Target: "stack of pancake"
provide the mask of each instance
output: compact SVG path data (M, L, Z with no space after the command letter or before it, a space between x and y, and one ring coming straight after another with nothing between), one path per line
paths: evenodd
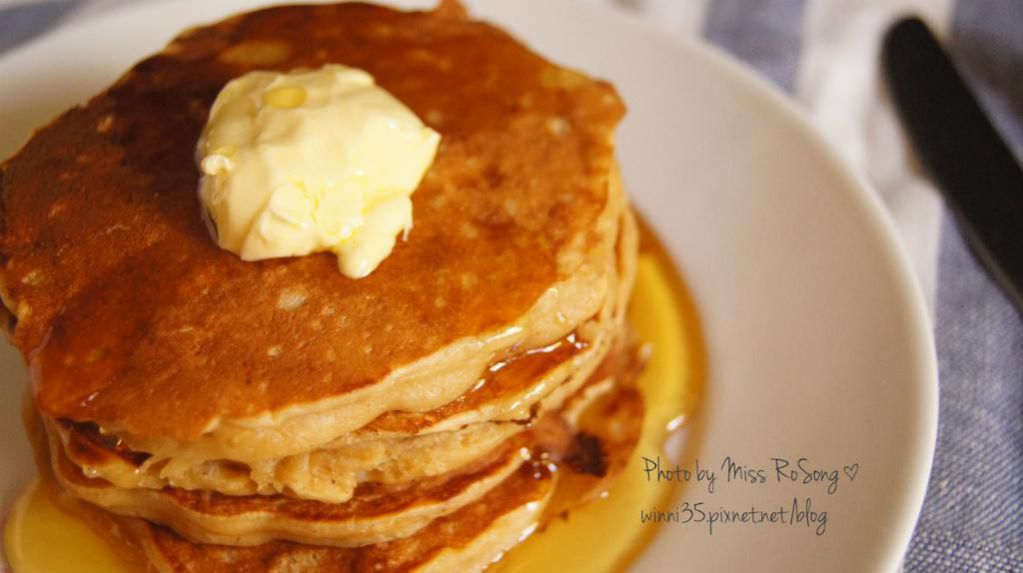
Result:
M634 446L642 423L642 404L631 383L637 370L625 318L637 251L636 228L613 162L613 130L625 109L610 85L553 65L495 27L469 19L456 3L428 12L401 12L364 4L278 7L247 14L183 33L161 52L137 65L111 87L38 132L0 171L0 288L8 315L7 332L31 366L34 393L26 409L43 473L118 545L136 552L158 571L479 570L544 522L605 490ZM335 62L364 69L444 137L435 161L413 197L415 228L373 274L357 281L342 277L329 254L247 263L215 246L201 218L193 151L213 99L227 81L253 69L289 70Z

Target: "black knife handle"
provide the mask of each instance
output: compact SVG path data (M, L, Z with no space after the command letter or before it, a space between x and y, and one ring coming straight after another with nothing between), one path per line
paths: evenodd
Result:
M926 25L919 18L908 18L895 23L884 36L882 58L889 86L899 114L922 163L933 178L959 222L967 241L983 264L1023 313L1023 170Z

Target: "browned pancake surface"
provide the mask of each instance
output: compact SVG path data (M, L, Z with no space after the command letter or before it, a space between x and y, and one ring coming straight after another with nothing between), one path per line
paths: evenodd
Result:
M350 392L463 336L482 333L517 319L557 277L555 256L572 236L585 234L604 206L611 132L624 110L612 87L554 67L493 26L439 13L404 13L362 4L269 8L186 33L162 53L141 62L113 87L40 131L0 172L0 279L7 302L19 318L12 339L31 361L38 406L48 416L92 421L137 435L195 439L212 419L243 417ZM331 61L364 69L444 136L436 160L414 197L415 228L372 275L356 282L341 276L331 255L321 255L248 263L216 247L200 218L194 148L212 101L225 82L249 70L316 67ZM277 308L281 295L298 293L306 302L292 311Z

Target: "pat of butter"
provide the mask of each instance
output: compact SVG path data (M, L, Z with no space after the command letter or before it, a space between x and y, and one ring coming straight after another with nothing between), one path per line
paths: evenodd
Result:
M411 196L434 157L441 137L396 98L375 84L373 77L362 70L333 64L314 70L296 70L289 73L253 71L229 82L216 98L198 144L198 159L201 171L200 197L207 215L213 220L219 245L248 261L329 251L337 254L339 270L348 277L361 278L372 272L392 251L399 233L407 233L413 224Z

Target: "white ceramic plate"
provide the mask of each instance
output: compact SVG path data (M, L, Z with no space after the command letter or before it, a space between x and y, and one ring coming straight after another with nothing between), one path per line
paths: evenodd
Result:
M701 44L669 37L611 11L565 1L470 2L474 13L502 24L547 56L614 81L631 109L620 131L620 160L634 200L662 235L691 287L704 325L709 357L709 377L694 450L682 463L691 470L696 458L718 472L714 494L702 483L689 483L678 502L706 512L703 523L668 524L635 564L638 571L892 571L900 562L923 498L935 440L937 388L933 345L921 302L887 220L863 181L848 169L783 98L728 59ZM135 61L163 46L179 29L249 8L253 1L149 3L62 29L0 59L0 158L15 152L28 130L105 86ZM34 472L17 416L26 373L14 350L3 344L0 348L0 494L5 505ZM808 497L814 511L828 513L823 536L805 525L721 524L709 532L710 511L790 508L794 498L803 510ZM801 456L807 468L837 472L837 490L829 496L826 483L779 480L772 458L786 459L794 470ZM765 472L766 483L727 483L719 467L725 457Z

